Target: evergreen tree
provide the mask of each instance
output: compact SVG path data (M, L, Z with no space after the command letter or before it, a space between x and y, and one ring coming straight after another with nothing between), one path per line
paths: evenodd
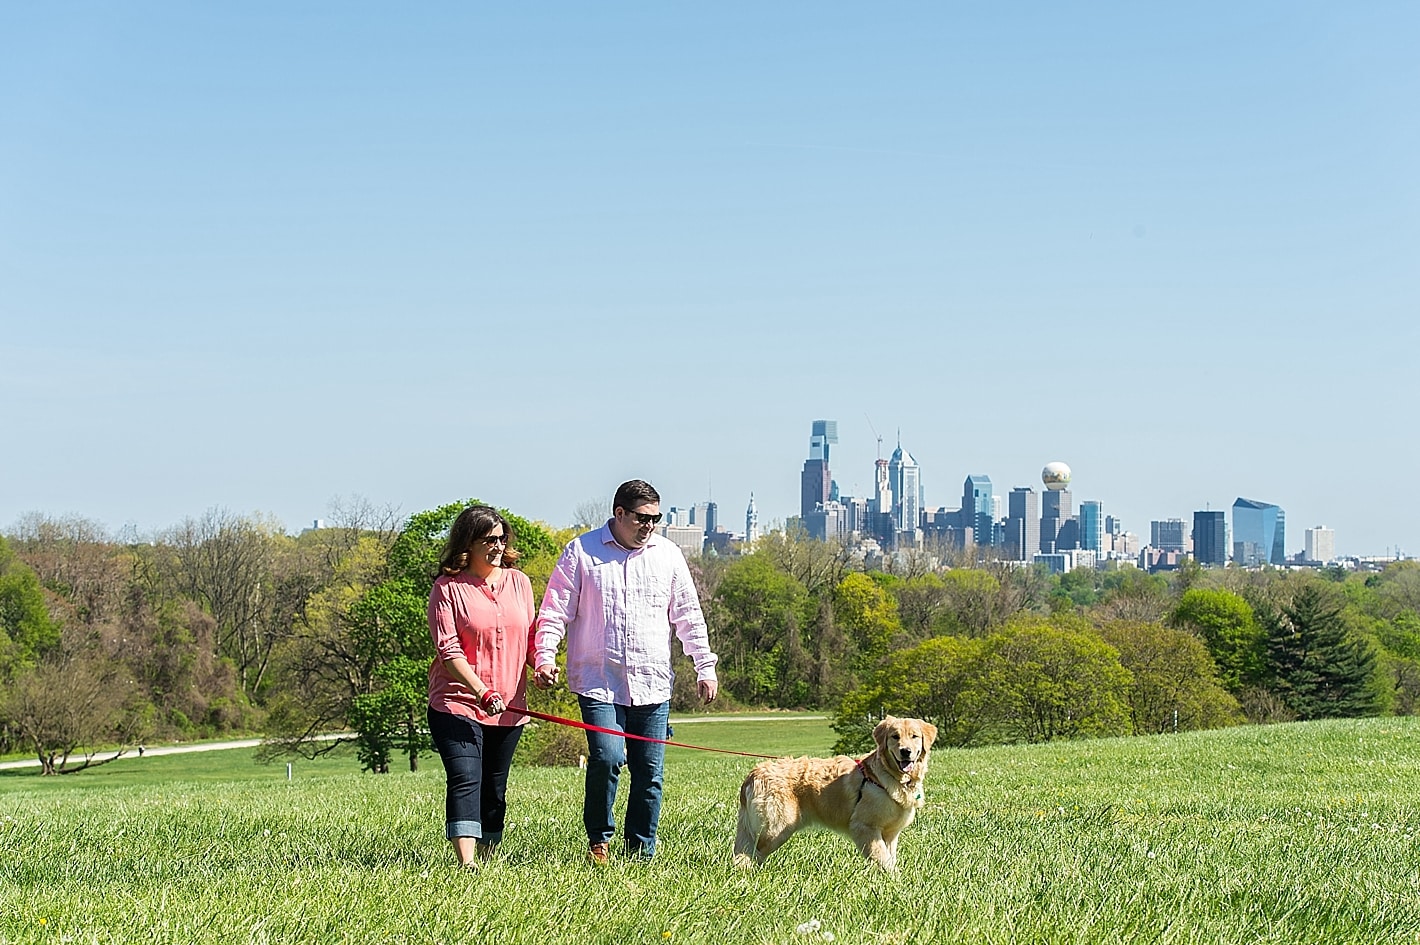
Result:
M1267 653L1274 689L1299 719L1364 716L1376 712L1376 694L1373 687L1376 653L1368 643L1349 634L1341 615L1343 609L1332 593L1315 584L1303 588L1281 611L1267 610L1260 615L1267 632Z

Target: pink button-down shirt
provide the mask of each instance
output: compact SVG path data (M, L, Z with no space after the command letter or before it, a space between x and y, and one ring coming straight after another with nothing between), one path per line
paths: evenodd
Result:
M676 633L700 680L715 680L717 657L710 649L707 630L692 578L679 546L654 533L644 547L629 551L616 542L608 525L577 537L566 546L550 578L539 615L535 643L535 667L551 663L564 636L567 641L567 681L571 691L599 701L630 705L649 705L668 701L672 695L671 634Z
M510 711L492 717L484 713L472 691L448 672L443 660L461 657L468 661L478 679L502 694L508 707L526 708L526 669L530 656L535 611L532 587L526 575L514 569L501 569L496 591L467 571L454 575L441 575L434 583L428 606L428 621L436 654L429 671L429 705L436 710L473 718L481 723L506 726L524 724L528 717Z

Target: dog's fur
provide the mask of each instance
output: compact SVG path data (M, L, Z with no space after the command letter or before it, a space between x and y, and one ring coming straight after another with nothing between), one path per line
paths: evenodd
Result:
M843 755L827 759L803 757L762 762L751 771L740 789L738 824L734 848L736 865L747 867L758 865L801 828L818 825L848 836L868 859L889 871L895 871L898 834L911 823L923 802L923 786L936 727L922 720L888 717L874 727L875 751L860 762Z

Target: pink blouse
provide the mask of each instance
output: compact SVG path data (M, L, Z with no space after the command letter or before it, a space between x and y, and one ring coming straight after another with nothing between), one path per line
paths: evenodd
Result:
M527 666L531 665L532 631L536 612L530 580L521 571L505 568L495 577L496 590L467 571L454 575L441 575L434 583L428 606L428 622L436 654L429 671L429 706L438 711L472 718L483 724L506 726L525 724L528 717L515 712L505 712L492 717L483 712L474 693L449 673L443 660L461 657L468 661L477 678L500 693L509 707L526 708Z

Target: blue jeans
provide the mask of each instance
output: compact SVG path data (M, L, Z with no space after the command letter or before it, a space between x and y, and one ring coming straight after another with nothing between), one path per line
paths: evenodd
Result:
M483 726L473 719L428 708L428 718L431 736L446 769L446 838L474 837L491 846L501 841L505 826L507 781L513 755L522 731L522 726Z
M587 731L588 759L585 778L584 823L589 843L609 842L615 832L613 809L616 797L620 767L629 767L630 784L624 829L625 846L628 854L649 858L654 854L662 793L665 745ZM666 739L668 730L669 702L643 706L631 706L602 702L578 695L583 722L652 738Z

